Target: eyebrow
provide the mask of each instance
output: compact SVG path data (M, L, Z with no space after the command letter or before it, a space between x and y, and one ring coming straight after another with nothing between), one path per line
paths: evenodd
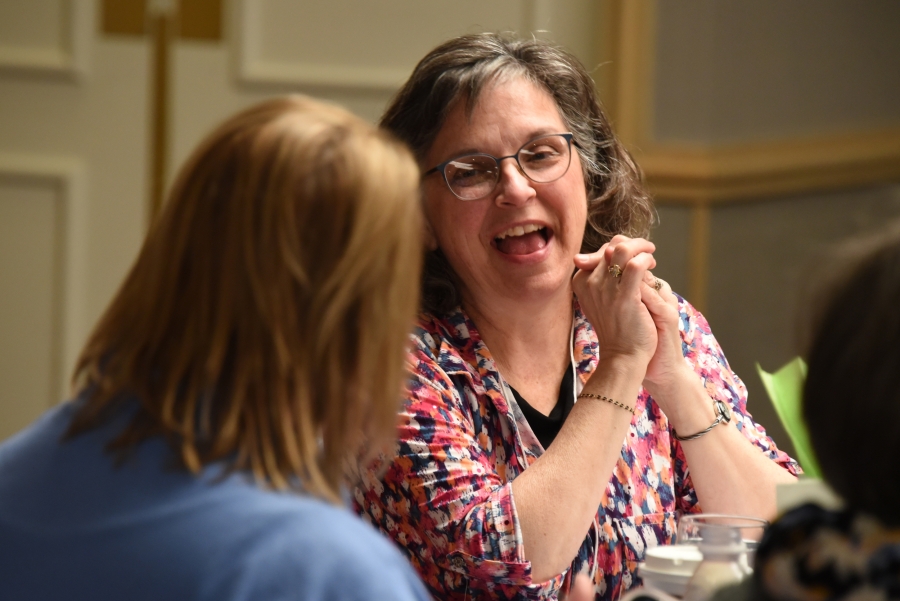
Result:
M530 132L523 143L520 144L516 151L520 150L524 145L533 140L540 137L553 134L566 133L565 131L556 131L555 129L547 128L539 128ZM448 153L447 158L439 162L438 164L464 156L475 154L490 154L473 147L461 149L453 153Z

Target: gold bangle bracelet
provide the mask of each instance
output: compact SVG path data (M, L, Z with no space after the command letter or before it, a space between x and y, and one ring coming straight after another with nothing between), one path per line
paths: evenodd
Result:
M635 413L634 408L610 398L602 395L597 395L590 393L580 393L576 398L591 398L607 402L624 409L628 411L634 415Z

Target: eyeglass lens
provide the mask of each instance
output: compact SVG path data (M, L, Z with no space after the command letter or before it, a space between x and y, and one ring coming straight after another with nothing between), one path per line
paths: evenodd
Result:
M444 171L446 182L455 195L463 199L470 200L482 198L490 194L499 180L500 172L498 160L488 155L478 154L459 157L446 164ZM563 176L568 169L570 161L569 141L563 135L550 135L529 142L518 151L516 159L524 174L533 181L539 183L549 183Z

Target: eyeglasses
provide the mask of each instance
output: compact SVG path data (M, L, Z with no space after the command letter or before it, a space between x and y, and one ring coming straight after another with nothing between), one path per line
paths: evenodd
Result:
M571 160L572 132L540 136L524 144L515 154L498 158L484 153L471 154L454 158L438 165L424 173L423 178L435 172L441 173L448 188L458 198L465 201L482 199L492 193L500 179L500 161L514 157L521 173L535 183L550 183L562 177L568 170Z

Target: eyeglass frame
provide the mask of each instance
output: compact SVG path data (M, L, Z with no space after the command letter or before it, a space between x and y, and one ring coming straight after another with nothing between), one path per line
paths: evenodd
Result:
M569 132L540 135L524 143L514 154L501 157L496 157L487 153L469 153L453 157L430 169L422 174L422 179L435 172L439 172L448 189L455 197L464 202L481 200L493 193L501 179L499 173L501 161L511 158L515 159L519 172L530 181L537 183L551 183L560 179L566 174L571 166L572 146L579 147L574 139L574 134ZM474 198L463 198L454 191L447 179L445 169L449 164L462 158L476 156L486 157L494 160L498 170L498 175L493 187L485 195ZM554 179L542 182L536 180L529 176L519 160L519 154L530 144L542 138L561 136L566 140L569 153L569 160L565 170Z

